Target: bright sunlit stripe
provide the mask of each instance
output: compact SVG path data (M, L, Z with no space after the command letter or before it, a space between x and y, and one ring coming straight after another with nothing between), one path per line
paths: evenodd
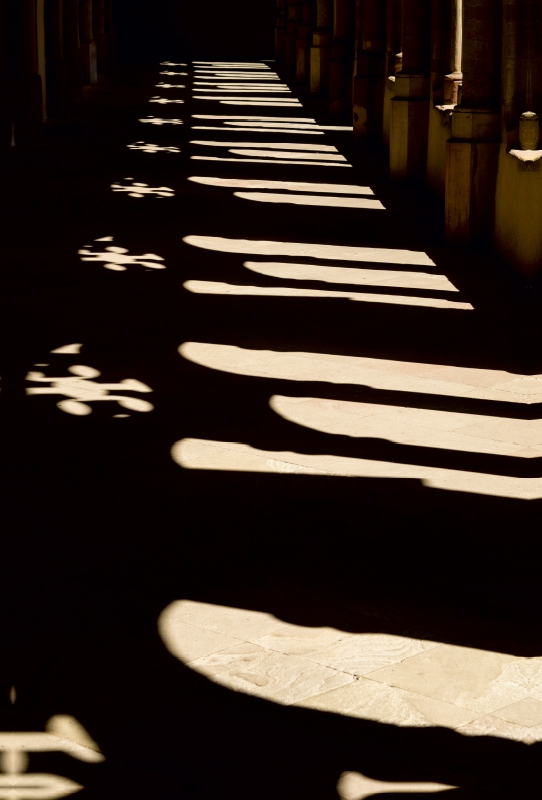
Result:
M234 472L347 477L353 478L404 479L416 481L430 488L520 499L537 499L542 497L542 481L535 478L531 479L511 478L506 476L475 473L463 470L429 467L363 458L329 455L320 456L294 452L265 450L241 443L191 438L186 438L175 443L171 450L172 459L183 469Z
M187 180L202 184L215 186L248 189L281 189L287 191L308 191L318 193L353 194L354 195L373 195L374 193L370 187L344 184L339 184L304 182L264 180L248 180L224 178L219 178L203 176L192 176Z
M389 248L360 247L320 244L250 240L194 235L190 235L182 238L186 244L208 250L251 255L300 257L330 260L340 260L425 266L437 266L424 251L404 250Z
M304 195L297 195L281 193L253 192L234 192L234 196L251 201L270 203L284 203L307 206L312 206L365 209L384 210L384 205L378 200L362 198Z
M246 261L242 266L256 273L279 279L286 280L316 281L335 284L343 284L357 286L377 286L410 289L421 289L435 291L459 292L445 275L441 275L422 272L413 272L385 269L373 269L336 266L324 266L317 264L305 264L281 262L262 262Z
M205 99L210 100L215 99L219 100L220 104L226 105L243 106L278 107L302 107L302 105L299 101L288 103L285 97L283 102L266 102L262 101L258 102L254 99L248 102L240 100L227 100L216 98L208 97L206 98L197 98L200 99Z
M280 160L278 155L276 159L254 158L226 158L207 156L200 156L194 155L189 157L193 160L206 160L224 162L234 162L246 164L251 163L274 165L278 164L283 165L322 166L333 167L352 167L347 163L339 163L328 161L309 161L287 160Z
M227 129L217 126L200 126L195 125L191 126L192 130L203 130L226 131L260 133L276 133L283 134L284 132L283 128L264 127L257 129L245 127L232 127ZM324 135L324 130L288 130L288 135Z
M224 101L240 101L242 105L249 101L257 101L262 103L266 102L266 98L254 97L250 96L246 97L229 96L227 97L212 95L194 95L194 99L214 100L223 102ZM281 97L280 103L285 104L300 104L298 98L286 98ZM275 101L268 100L267 102L274 104Z
M315 123L315 120L310 118L301 118L264 116L250 115L233 115L201 114L193 114L192 117L197 119L222 120L254 120L272 123L284 121L290 122L309 123Z
M237 94L252 93L273 94L271 95L280 94L291 94L291 90L288 88L274 87L268 87L268 86L260 88L257 86L246 87L230 86L224 86L221 88L211 88L208 86L194 89L195 92L199 92L203 91L210 93L234 92Z
M326 126L311 124L296 123L295 121L286 123L277 123L272 126L282 128L289 133L291 129L303 130L303 132L311 132L315 130L322 131L328 130L345 131L353 131L353 126ZM262 122L246 122L245 124L250 127L266 129L268 123ZM225 121L224 124L229 125L236 124L231 122Z
M321 161L346 162L346 158L339 154L334 154L318 152L319 148L315 147L310 149L313 151L308 153L301 152L301 147L293 151L280 150L276 152L270 149L265 150L253 149L243 149L231 148L228 152L235 155L258 156L273 159L281 158L284 159L317 159Z
M244 286L212 281L189 280L182 285L191 293L200 294L239 296L263 296L309 298L331 298L371 303L378 303L390 305L398 305L460 310L473 310L472 304L432 298L354 292L313 289L304 289L293 287L278 287Z
M191 140L189 143L193 145L201 145L218 147L255 148L266 148L282 150L289 150L294 147L298 151L306 151L327 152L338 153L337 148L331 145L327 145L298 143L250 142L213 141L211 140Z

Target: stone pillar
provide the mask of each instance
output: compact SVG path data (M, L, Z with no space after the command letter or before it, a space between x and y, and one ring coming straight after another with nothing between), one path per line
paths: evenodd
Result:
M105 0L104 12L105 26L105 32L107 44L107 56L108 64L111 65L115 63L115 36L113 14L113 4L114 0Z
M44 21L39 15L38 0L4 0L4 18L7 35L4 40L4 74L1 91L0 126L0 144L5 145L14 144L24 146L38 144L42 140L44 115L42 78L40 72L40 65L43 72L43 57L40 59L40 38L43 44L43 31L39 30Z
M463 0L450 0L451 12L449 46L449 73L444 76L443 93L443 99L445 104L452 104L454 105L458 103L458 92L463 79L462 66L462 42L463 12Z
M67 64L70 99L78 99L82 88L84 78L83 69L83 60L80 42L79 7L79 0L63 0L63 19L64 49L65 59Z
M275 31L275 58L277 66L284 66L285 60L285 39L287 7L286 0L277 0L277 15Z
M296 70L296 59L297 37L298 28L301 22L302 12L302 3L297 0L287 0L287 6L288 14L286 23L285 44L285 68L288 74L295 74Z
M392 100L395 95L395 89L396 73L401 69L402 11L402 0L386 0L386 52L384 98L383 103L383 143L389 150Z
M380 138L382 134L383 115L384 84L386 61L386 9L381 0L356 0L356 10L355 71L353 87L353 117L354 139L365 140L371 135Z
M539 0L503 0L502 87L502 142L500 147L497 179L494 238L496 249L505 260L530 280L542 272L542 229L540 222L542 211L542 152L539 148L539 120L542 113L542 9Z
M463 0L463 31L462 62L463 84L461 102L452 111L452 136L447 145L445 192L445 233L448 242L465 243L477 237L491 235L494 223L496 178L500 137L500 114L499 110L501 59L501 0Z
M355 13L355 0L334 0L333 11L333 39L331 49L329 68L329 107L330 113L335 114L345 111L351 106L352 96L352 85L354 54Z
M98 72L105 72L107 67L108 58L107 39L105 28L105 0L93 0L92 10L93 18L93 30L97 51L97 66Z
M313 34L310 56L310 90L314 93L321 93L327 89L329 78L329 65L332 35L332 0L317 0L316 15L316 28Z
M430 53L431 7L430 0L403 0L402 25L402 69L396 76L396 91L392 103L390 138L390 178L396 182L424 175L427 152L430 85Z
M93 19L93 0L80 0L80 33L81 49L83 58L84 80L85 84L97 84L97 46L94 38Z
M305 0L302 5L302 10L301 25L298 26L296 49L296 78L298 82L305 83L309 81L310 75L310 50L312 41L312 37L316 19L316 5L315 0Z
M46 50L47 72L47 115L51 118L63 117L67 113L68 91L68 66L65 59L64 40L63 0L49 0L48 13L46 21Z

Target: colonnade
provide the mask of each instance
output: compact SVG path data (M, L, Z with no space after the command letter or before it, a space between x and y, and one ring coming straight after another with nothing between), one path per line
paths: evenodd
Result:
M104 72L113 59L114 45L112 0L0 0L0 146L39 144L42 138L44 120L66 116L69 103L77 99L85 84L97 84L99 72Z
M542 152L539 148L539 118L542 113L542 5L539 0L277 0L276 59L286 73L313 93L328 98L330 113L352 113L354 138L380 142L388 153L391 181L422 179L444 202L444 223L447 242L464 244L482 239L492 239L498 253L528 279L542 271Z

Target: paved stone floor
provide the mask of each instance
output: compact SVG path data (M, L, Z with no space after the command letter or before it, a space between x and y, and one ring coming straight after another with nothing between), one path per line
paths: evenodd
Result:
M45 147L2 151L6 223L2 242L0 392L4 581L1 730L28 734L31 772L50 773L84 786L80 797L233 798L360 798L441 793L460 798L538 797L542 771L542 672L539 519L542 496L542 364L538 355L538 287L525 288L486 252L444 248L439 204L417 188L388 184L382 157L369 146L353 145L348 121L326 117L319 104L289 90L267 62L178 62L119 69L114 78L87 92L69 120L48 124ZM14 741L0 732L0 749L10 751Z

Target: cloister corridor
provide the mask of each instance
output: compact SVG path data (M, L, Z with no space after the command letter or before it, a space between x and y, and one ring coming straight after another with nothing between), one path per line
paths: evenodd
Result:
M154 67L122 66L86 90L75 116L47 125L44 146L1 148L4 231L1 244L0 457L3 526L2 563L3 622L0 695L1 731L47 731L103 756L101 761L54 752L30 752L30 772L60 775L80 786L80 798L319 800L438 795L466 798L538 798L542 779L542 668L539 523L542 498L542 373L538 287L527 289L486 250L445 248L438 203L414 184L391 184L377 148L352 143L350 122L286 83L271 61L235 61L167 61ZM46 797L39 794L9 794L8 775L1 775L0 797ZM80 725L69 729L47 724L70 717Z

